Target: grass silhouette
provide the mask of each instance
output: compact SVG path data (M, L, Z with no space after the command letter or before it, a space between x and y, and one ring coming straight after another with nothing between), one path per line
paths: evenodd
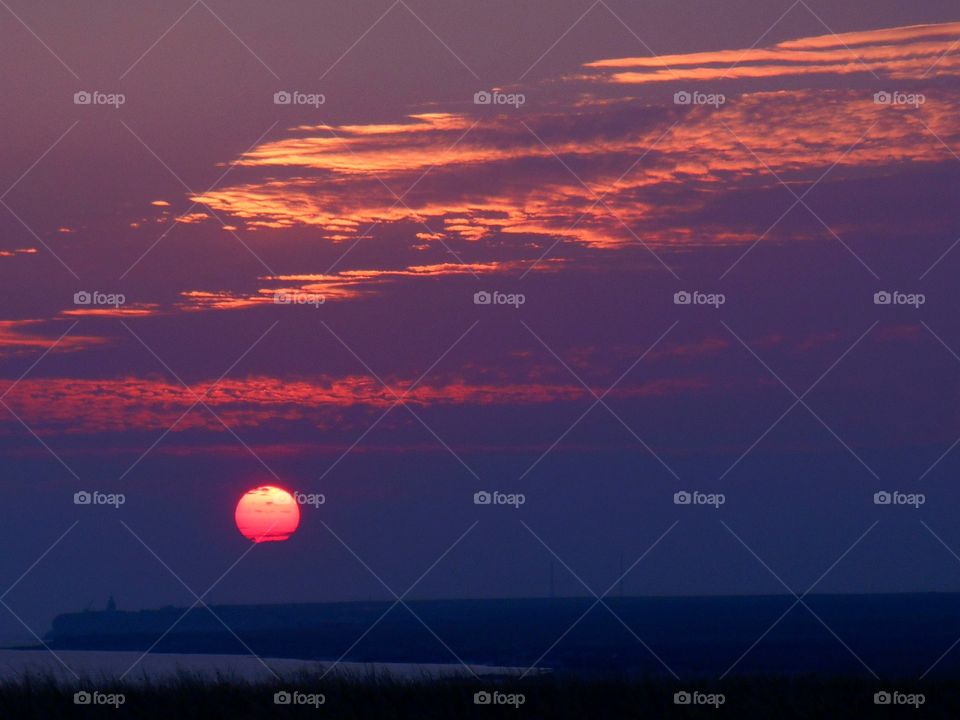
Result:
M109 678L85 678L79 683L66 683L51 676L27 676L0 685L0 717L21 719L74 717L185 720L192 718L241 720L257 718L338 718L350 720L513 718L576 719L692 718L697 717L755 719L930 717L960 718L960 680L906 681L817 677L750 677L686 682L656 678L594 677L554 674L524 678L438 679L427 677L397 679L382 675L325 678L309 673L268 682L247 681L222 674L214 679L183 673L161 682L118 682ZM926 701L917 713L913 707L875 705L874 693L881 689L896 689L906 693L923 693ZM718 707L674 704L675 692L723 693L726 701ZM121 706L74 704L74 693L83 690L125 696ZM275 704L275 693L294 692L324 697L323 704ZM475 692L499 692L501 700L520 693L523 704L475 704Z

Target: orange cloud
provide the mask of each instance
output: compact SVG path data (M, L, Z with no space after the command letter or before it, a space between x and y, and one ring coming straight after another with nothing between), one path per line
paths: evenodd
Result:
M923 25L802 38L781 43L769 48L752 48L660 56L604 59L586 63L585 67L598 70L619 69L642 69L644 72L619 72L595 78L616 83L636 84L684 80L714 80L744 78L766 78L792 75L872 73L884 72L896 77L922 76L928 74L957 74L960 70L960 57L949 55L956 39L960 39L960 23L946 23L938 25ZM580 80L592 77L580 75Z
M35 248L20 248L15 250L9 251L4 250L0 252L0 257L14 257L18 255L28 255L37 254L38 250Z
M260 280L278 283L275 287L261 288L254 293L243 294L226 291L187 291L180 294L185 299L179 304L182 310L234 310L269 305L314 305L328 302L353 299L380 289L384 283L405 278L415 278L494 274L519 271L526 266L520 262L493 261L484 263L441 263L411 266L394 270L346 270L331 274L313 273L266 276ZM559 259L545 259L544 270L558 269L563 262Z
M158 304L141 303L143 304L130 304L117 307L107 306L99 306L95 307L87 306L74 307L63 311L59 314L69 317L140 317L158 314Z
M613 249L644 243L648 248L753 243L768 226L748 212L737 216L715 212L729 198L782 189L770 170L790 182L809 182L830 170L830 179L891 175L899 164L953 163L960 136L955 110L960 91L936 77L960 73L960 52L949 52L960 31L960 22L801 38L767 47L652 57L603 59L588 63L577 79L592 83L588 94L554 82L568 97L549 109L523 115L530 131L512 117L435 112L410 116L405 122L362 125L303 125L284 138L264 143L237 159L241 181L191 198L248 230L278 231L296 227L316 228L330 242L354 241L379 233L384 225L410 224L409 249L421 250L433 243L481 243L499 241L519 252L561 240L564 244ZM624 85L672 80L770 79L792 76L789 89L738 87L721 107L674 105L671 91L658 104L630 97L606 97ZM816 74L843 78L870 70L893 78L912 78L927 95L921 108L876 105L872 91L825 85L821 76L813 88L797 87L795 76ZM780 227L776 239L808 239L797 230ZM193 221L208 219L204 213L194 213ZM400 202L395 194L411 189ZM334 285L345 278L322 279Z

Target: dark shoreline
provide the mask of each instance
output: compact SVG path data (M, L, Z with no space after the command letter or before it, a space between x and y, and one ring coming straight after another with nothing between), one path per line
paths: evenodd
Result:
M92 650L147 650L163 653L248 654L250 648L260 656L315 660L340 659L357 662L444 663L462 661L476 664L518 667L538 666L590 675L717 677L729 671L735 674L870 676L865 666L880 675L918 678L936 664L932 675L944 677L960 676L960 652L943 655L960 637L960 595L934 593L886 595L809 595L801 605L791 595L664 598L608 598L603 606L591 598L558 598L507 600L408 600L409 607L382 602L240 606L210 606L214 614L204 608L90 612L58 616L44 641L53 649ZM221 622L243 640L242 644Z

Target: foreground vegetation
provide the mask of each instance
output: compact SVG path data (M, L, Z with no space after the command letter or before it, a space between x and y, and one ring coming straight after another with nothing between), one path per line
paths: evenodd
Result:
M877 682L871 679L801 678L738 678L725 681L681 682L663 679L589 678L557 674L517 679L394 680L384 677L336 679L305 675L282 682L253 683L222 676L214 681L186 675L161 683L128 684L91 679L80 684L69 685L48 677L31 677L0 685L0 718L157 718L180 720L191 718L238 720L261 718L338 718L349 720L512 718L525 717L550 719L723 718L753 719L930 717L960 718L960 680ZM885 690L901 692L887 705L875 703L874 694ZM687 696L692 704L675 704L675 693L700 693Z

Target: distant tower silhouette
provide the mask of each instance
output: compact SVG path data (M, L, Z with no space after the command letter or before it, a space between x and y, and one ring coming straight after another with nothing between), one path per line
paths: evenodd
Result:
M107 602L106 611L109 612L116 612L117 608L116 603L114 597L110 595Z

